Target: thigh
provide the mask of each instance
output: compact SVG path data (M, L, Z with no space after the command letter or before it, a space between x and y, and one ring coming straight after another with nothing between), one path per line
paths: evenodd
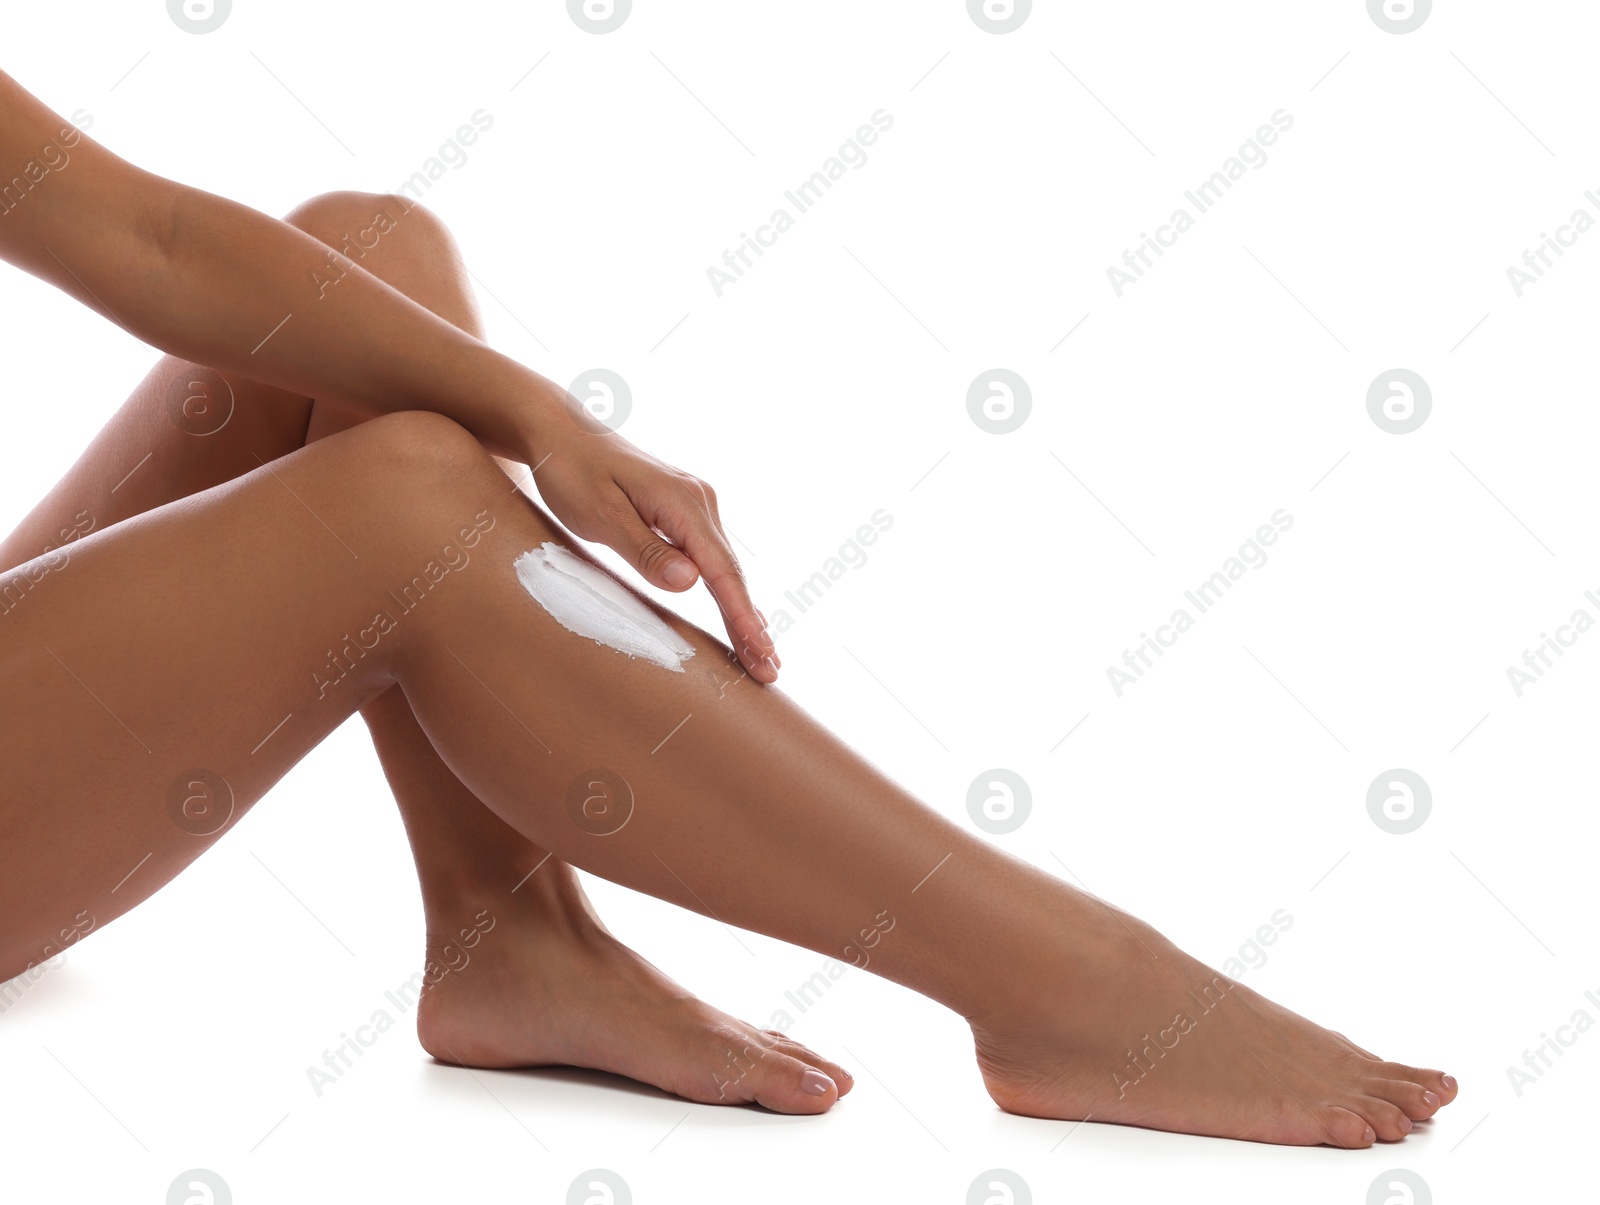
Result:
M215 487L100 530L0 576L0 981L44 958L63 930L104 924L153 892L224 834L308 750L395 679L393 661L406 633L374 635L370 626L388 591L437 554L437 543L479 505L505 506L505 481L471 435L438 415L414 412L377 418Z
M53 489L0 544L0 570L12 568L44 552L168 502L215 486L302 447L311 413L311 399L165 355L150 370Z

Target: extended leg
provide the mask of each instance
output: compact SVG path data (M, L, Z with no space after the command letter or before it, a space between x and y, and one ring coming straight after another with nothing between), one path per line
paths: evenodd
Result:
M1278 1142L1356 1146L1399 1137L1456 1093L1439 1072L1382 1061L1184 956L1146 925L996 850L924 807L814 722L779 691L741 678L727 648L697 627L658 611L697 651L684 673L673 673L569 632L526 594L510 562L546 540L574 543L510 485L476 440L437 415L409 414L373 420L204 494L82 539L67 564L25 566L22 600L0 618L0 732L8 773L0 826L11 835L0 887L0 964L14 972L78 910L109 919L180 870L207 842L183 827L185 791L228 795L245 807L349 714L397 681L443 762L511 827L571 863L723 920L859 963L951 1006L971 1022L988 1090L1005 1108L1049 1117L1085 1117ZM396 594L450 543L454 567L409 606ZM584 805L600 789L615 806L599 814Z

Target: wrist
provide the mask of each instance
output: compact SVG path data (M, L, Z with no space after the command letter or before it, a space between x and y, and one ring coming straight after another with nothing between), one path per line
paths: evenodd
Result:
M464 393L477 399L486 412L473 428L481 440L494 454L532 466L548 453L564 427L572 425L567 393L537 372L474 340L462 376L466 383Z

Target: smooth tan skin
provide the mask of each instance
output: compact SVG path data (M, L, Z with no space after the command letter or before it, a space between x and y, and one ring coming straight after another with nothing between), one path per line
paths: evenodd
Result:
M390 687L362 709L413 846L426 921L425 964L451 970L425 996L419 1010L419 1038L437 1059L480 1065L578 1064L628 1075L696 1098L728 1103L753 1100L783 1111L814 1111L814 1094L803 1092L787 1059L768 1059L724 1092L716 1080L733 1049L766 1048L805 1062L848 1091L853 1079L840 1066L792 1041L782 1042L697 1000L610 936L593 912L571 867L507 826L456 779L426 740L399 687ZM361 413L167 356L158 362L65 477L0 546L0 571L14 568L77 527L104 528L170 501L201 491L365 419ZM454 239L434 216L418 207L361 260L366 270L478 339L484 331ZM335 247L382 215L405 212L394 197L337 192L313 199L284 220ZM493 919L493 938L463 949L461 935L485 909ZM513 479L526 480L528 467L501 462ZM495 999L514 993L514 1010Z
M539 378L505 368L468 333L353 267L337 340L305 322L276 359L251 362L238 341L305 282L284 268L314 235L164 182L151 189L83 139L69 164L0 218L0 255L55 281L40 247L91 276L55 272L159 348L297 398L357 405L380 416L301 446L264 391L240 411L241 449L186 477L159 369L29 522L49 541L107 485L106 466L153 456L117 494L160 465L124 516L0 576L0 597L19 599L0 616L0 756L8 770L0 807L0 976L16 975L84 923L106 924L177 874L355 709L365 710L416 849L431 925L467 923L483 891L478 872L525 871L538 851L699 912L843 959L875 936L869 969L945 1003L970 1021L984 1083L1002 1108L1038 1116L1112 1121L1264 1141L1356 1147L1399 1138L1457 1094L1448 1075L1382 1060L1189 959L1147 925L981 842L907 795L768 684L774 675L729 558L717 563L715 498L616 438L586 429L576 406L537 396ZM833 1065L696 1004L615 946L547 864L529 880L546 893L514 920L512 953L429 993L419 1023L426 1046L467 1065L606 1061L697 1100L753 1099L788 1112L824 1111L845 1087ZM698 651L686 674L672 674L568 633L526 596L510 568L515 555L548 539L583 550L561 524L512 486L492 451L539 465L540 494L578 534L632 533L645 572L682 556L647 530L667 531L717 591L738 650L657 607ZM328 647L377 630L376 612L399 613L392 594L470 531L470 563L445 577L325 686ZM6 80L0 87L0 166L34 153L60 121ZM182 801L198 767L226 781L234 816L218 833L196 837L173 821L168 793ZM598 836L568 811L599 766L630 784L633 816L619 832ZM600 957L615 1007L590 1026L549 969ZM649 1068L607 1024L651 1026L664 1056ZM116 291L112 269L141 263L157 287ZM409 384L382 362L390 354L419 373ZM504 385L463 399L462 380ZM453 375L423 361L453 358Z

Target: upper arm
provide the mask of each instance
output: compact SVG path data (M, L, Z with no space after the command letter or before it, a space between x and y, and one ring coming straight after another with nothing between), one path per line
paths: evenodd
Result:
M45 106L10 77L0 71L0 258L60 287L87 304L95 305L80 277L82 264L123 265L134 271L161 247L172 192L178 187L119 158Z

